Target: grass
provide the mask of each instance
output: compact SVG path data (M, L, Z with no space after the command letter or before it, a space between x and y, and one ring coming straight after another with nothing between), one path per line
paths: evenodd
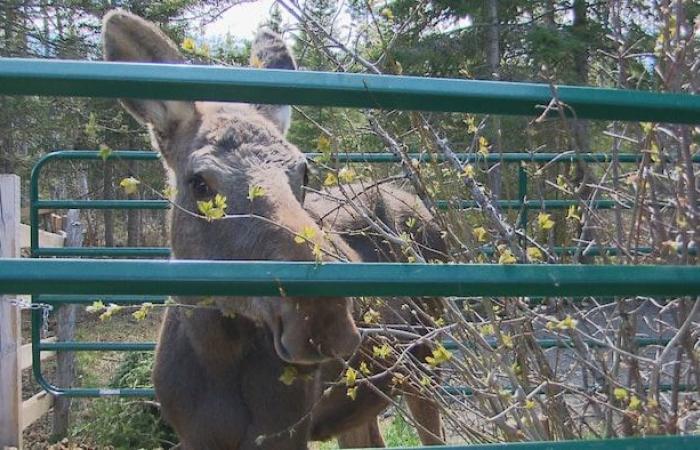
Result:
M401 414L396 413L386 419L380 421L380 429L384 438L387 447L401 447L420 446L421 443L415 430ZM329 441L312 443L310 447L313 450L335 450L339 448L335 439Z

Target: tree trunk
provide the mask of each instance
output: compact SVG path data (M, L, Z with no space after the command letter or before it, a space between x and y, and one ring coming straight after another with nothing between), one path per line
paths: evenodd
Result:
M588 6L586 0L575 0L573 4L573 22L572 33L577 37L579 45L573 55L575 78L575 84L582 85L587 84L589 71L589 66L588 62L589 54L586 35L588 26L588 19L587 14ZM592 193L591 189L585 186L590 180L591 173L589 168L584 162L578 161L575 164L575 173L573 182L577 189L579 198L586 200ZM576 152L590 152L589 122L585 120L575 120L573 124L574 143ZM580 240L579 248L585 248L587 242L593 238L589 228L588 214L582 210L582 221L578 230L576 230ZM577 255L580 263L587 263L591 259Z
M60 396L55 399L53 421L53 439L62 440L67 434L70 424L70 413L71 397ZM67 304L60 306L57 312L57 338L58 342L74 341L75 334L76 305ZM75 373L75 357L73 352L57 352L56 382L58 386L69 388L73 386ZM72 209L67 212L65 226L66 238L64 247L83 247L84 227L80 220L80 210Z
M487 20L488 26L486 36L486 44L487 52L486 56L490 79L497 80L500 78L500 41L498 11L498 7L497 0L487 0ZM494 200L500 198L502 184L501 177L501 164L499 164L489 170L489 183ZM496 115L492 120L495 137L492 143L491 151L500 154L502 153L502 134L500 117Z
M137 247L139 244L140 226L139 228L140 221L139 217L140 215L140 211L136 209L129 209L127 212L127 247ZM137 163L134 161L129 161L128 166L130 175L138 179ZM140 194L138 191L133 194L128 194L128 200L139 200Z
M114 198L114 192L112 180L113 176L113 164L109 161L104 162L103 181L103 195L105 200L110 200ZM114 222L113 211L109 209L104 209L104 241L106 247L114 247Z

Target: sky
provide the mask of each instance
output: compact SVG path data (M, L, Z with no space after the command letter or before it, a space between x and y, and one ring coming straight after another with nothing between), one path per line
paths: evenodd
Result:
M225 36L228 32L233 37L248 39L252 39L259 25L266 20L273 4L275 0L259 0L252 2L240 4L233 7L229 10L218 20L206 26L204 30L204 37L208 37ZM282 8L283 22L289 22L291 18Z

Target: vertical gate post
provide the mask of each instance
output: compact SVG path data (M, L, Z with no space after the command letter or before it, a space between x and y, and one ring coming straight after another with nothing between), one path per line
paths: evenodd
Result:
M22 442L22 423L21 416L22 404L20 355L19 351L21 344L20 311L18 307L10 304L11 297L0 295L0 449L6 446L21 448ZM15 175L6 175L0 174L0 258L20 258L20 178Z
M57 322L57 342L74 341L75 333L76 304L64 304L59 307L56 314ZM53 421L53 438L59 440L67 435L70 422L70 412L71 398L63 396L55 397ZM65 247L82 247L83 241L84 227L80 220L80 211L76 209L70 209L67 214L64 224L66 234ZM75 368L75 357L73 352L57 352L56 384L60 386L73 387Z

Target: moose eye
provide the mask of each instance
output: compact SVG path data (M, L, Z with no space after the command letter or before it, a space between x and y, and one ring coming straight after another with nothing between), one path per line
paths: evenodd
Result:
M190 180L190 184L194 195L197 200L201 200L208 199L214 196L214 192L209 186L206 181L202 176L198 175L194 175Z

